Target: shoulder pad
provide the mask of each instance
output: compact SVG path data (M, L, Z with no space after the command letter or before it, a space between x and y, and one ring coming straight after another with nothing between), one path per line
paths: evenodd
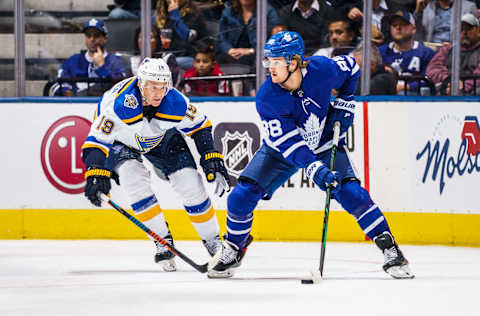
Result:
M171 89L164 98L157 111L155 118L157 119L175 122L180 122L184 118L186 113L189 100L181 93L175 89Z
M143 107L140 94L136 88L136 84L137 80L136 77L132 77L117 84L112 90L112 94L115 94L114 99L114 111L119 118L126 124L131 125L136 123L142 120L143 116Z

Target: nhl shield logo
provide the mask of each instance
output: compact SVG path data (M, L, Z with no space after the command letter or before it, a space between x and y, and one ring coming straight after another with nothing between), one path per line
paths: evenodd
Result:
M233 134L227 131L226 130L224 137L221 138L222 145L223 149L223 154L225 162L225 165L230 174L238 177L246 166L253 156L252 149L252 145L253 139L249 135L247 130L242 133L236 131Z

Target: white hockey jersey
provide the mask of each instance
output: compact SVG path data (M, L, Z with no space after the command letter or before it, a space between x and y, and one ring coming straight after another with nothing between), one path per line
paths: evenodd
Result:
M107 156L114 141L118 141L129 147L142 153L146 153L158 145L162 140L167 130L171 128L175 128L184 134L190 136L200 129L210 127L211 123L206 116L198 113L195 107L189 104L189 99L176 89L169 90L156 111L154 116L150 121L144 117L143 108L143 101L137 83L137 77L131 77L120 82L104 94L99 102L94 116L94 120L87 138L81 149L98 148Z

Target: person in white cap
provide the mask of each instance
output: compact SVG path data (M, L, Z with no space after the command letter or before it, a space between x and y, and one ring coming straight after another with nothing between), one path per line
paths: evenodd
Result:
M469 13L462 16L461 21L461 52L460 57L461 63L460 75L480 75L480 24L478 19L474 15ZM450 83L451 79L452 61L452 49L451 45L446 45L439 50L429 64L427 68L427 76L431 78L435 83L441 94L449 95L451 91ZM466 95L477 94L480 90L480 79L476 79L476 85L477 91L474 90L474 80L460 80L459 86L461 94Z

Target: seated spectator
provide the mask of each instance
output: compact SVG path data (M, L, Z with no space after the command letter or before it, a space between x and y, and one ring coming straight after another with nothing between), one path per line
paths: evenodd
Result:
M392 15L389 19L392 42L379 47L384 63L391 66L395 70L402 76L409 75L421 75L425 76L426 67L434 55L434 51L413 38L416 30L414 17L409 11L399 11ZM415 91L418 87L418 82L413 81L406 84L405 82L400 80L397 84L397 92L402 95L407 84L406 91Z
M137 71L142 59L140 51L142 44L142 38L141 27L138 27L135 32L134 41L134 49L135 49L134 53L135 55L130 58L130 62L131 72L132 75L136 75ZM155 58L156 52L161 51L161 43L158 30L156 27L152 27L150 36L151 56Z
M327 26L325 23L332 14L335 11L323 1L313 0L297 0L292 4L284 7L278 11L280 21L278 25L283 25L290 31L294 31L300 34L304 41L305 45L305 51L307 56L311 55L319 48L327 46Z
M382 63L382 57L376 45L371 45L371 64L370 95L393 95L397 93L396 88L397 82L394 75L389 71L386 68ZM361 43L354 50L352 54L360 68L363 69L363 43ZM360 96L361 92L361 77L356 88L355 94Z
M177 64L175 55L169 52L168 49L170 43L162 37L162 32L159 33L156 27L152 27L151 34L151 56L157 58L162 58L166 62L169 67L172 74L172 84L176 89L179 85L183 77L184 70ZM130 58L131 75L136 75L139 66L142 60L140 53L140 48L142 45L141 27L138 27L135 33L134 41L135 55ZM164 46L166 42L169 45Z
M114 0L114 5L108 5L109 8L113 7L108 16L109 19L139 19L141 15L141 5L140 0ZM155 0L152 0L151 3L152 10L155 10L157 4Z
M417 0L416 12L420 36L419 38L427 42L444 43L452 41L450 37L453 8L453 0ZM462 17L464 14L471 13L477 17L477 8L474 2L462 0Z
M156 24L159 30L168 29L174 30L173 31L169 50L177 56L176 61L179 66L184 69L190 69L193 65L193 57L195 53L195 45L206 36L204 22L197 7L192 0L159 0L156 9Z
M464 14L461 20L461 57L460 55L461 64L460 75L480 75L480 24L477 18L472 14ZM427 74L439 88L441 94L449 95L451 91L450 87L452 63L452 50L451 45L444 45L435 55L427 67ZM466 80L465 82L461 81L459 83L460 92L465 95L480 94L473 90L474 84L473 80ZM477 90L480 90L480 79L476 83Z
M255 66L256 30L257 26L256 5L256 0L231 0L224 8L220 21L220 42L219 46L220 54L217 59L219 63L239 63L252 66L252 72L254 72ZM267 9L267 34L271 34L273 26L278 25L278 15L272 7L268 4Z
M220 69L215 60L215 51L213 46L203 46L198 49L193 62L194 66L186 71L183 78L201 77L206 76L223 76L224 74ZM193 81L187 81L184 86L183 92L190 96L216 96L227 95L229 94L228 83L226 80L197 80Z
M333 52L336 50L343 49L343 54L347 55L352 52L356 45L357 34L357 30L353 27L353 23L348 17L341 15L336 15L329 21L328 26L328 40L331 46L317 50L313 55L321 56L325 56L330 58L334 56Z
M85 23L83 30L85 37L87 51L72 56L63 62L58 72L58 78L106 78L106 79L126 77L126 73L125 66L120 56L108 53L105 48L107 41L107 30L103 21L96 19L91 19ZM63 83L62 85L57 84L53 87L54 95L68 96L79 95L100 95L112 85L104 84L89 84L85 82L79 82L74 84Z
M354 21L358 21L362 20L363 16L362 10L363 10L363 0L321 0L335 10L335 11L343 15L346 15L350 20Z

